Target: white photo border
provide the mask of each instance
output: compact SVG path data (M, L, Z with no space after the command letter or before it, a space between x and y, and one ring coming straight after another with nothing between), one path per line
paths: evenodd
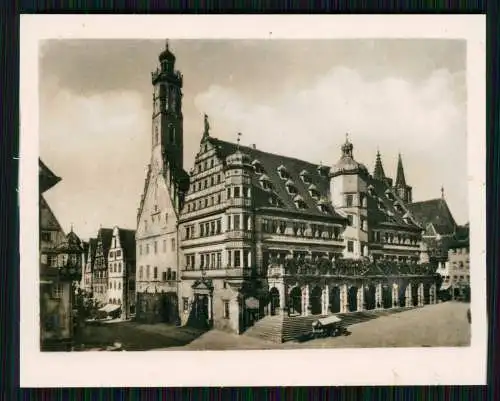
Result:
M21 15L20 54L20 182L19 186L20 230L20 387L124 387L233 386L358 385L470 385L486 384L487 340L486 291L486 60L485 15L268 15L264 16L230 15ZM361 38L465 39L467 43L467 87L468 99L467 118L468 146L467 151L470 229L471 300L472 322L470 347L444 348L317 349L299 350L225 351L186 351L41 353L39 347L38 177L39 71L39 41L46 39L85 39L93 39L189 39L266 39Z

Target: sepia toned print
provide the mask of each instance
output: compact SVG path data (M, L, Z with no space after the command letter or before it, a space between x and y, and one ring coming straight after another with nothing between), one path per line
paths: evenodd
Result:
M221 350L387 347L445 347L470 345L471 293L466 155L465 41L455 40L416 40L234 41L175 40L171 41L65 40L42 43L41 80L41 148L39 164L40 218L40 344L41 351ZM454 155L441 149L452 142Z

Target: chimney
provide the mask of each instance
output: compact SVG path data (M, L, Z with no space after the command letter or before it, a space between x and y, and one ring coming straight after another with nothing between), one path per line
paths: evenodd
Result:
M252 144L252 149L256 149L256 144Z

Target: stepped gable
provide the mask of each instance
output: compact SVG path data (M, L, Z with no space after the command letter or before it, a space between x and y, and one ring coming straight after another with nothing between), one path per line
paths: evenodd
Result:
M409 212L409 205L404 202L388 184L387 181L368 176L367 181L368 192L367 196L368 224L372 227L387 226L402 227L421 231L418 220L414 220Z
M255 205L256 209L307 215L343 221L343 217L334 211L330 203L323 200L328 199L329 187L328 167L307 162L302 160L266 152L250 147L243 146L217 139L213 137L208 137L209 142L216 148L217 156L223 160L239 151L247 155L253 164L259 163L259 174L255 169L251 169L251 178ZM264 189L261 183L262 179L268 181L272 187L268 190ZM296 189L296 193L290 194L287 190L287 185L291 185ZM279 167L285 170L287 177L281 178L278 171ZM297 201L303 202L304 207L299 209L296 205ZM311 195L310 190L314 190L315 198ZM302 176L306 176L306 181L303 180ZM323 206L323 211L317 206Z
M410 210L417 221L424 227L432 224L437 234L444 235L453 235L458 227L444 198L439 198L420 202L416 202L409 205Z
M125 258L133 260L136 256L136 250L135 237L136 231L129 229L119 229L120 244L122 248Z

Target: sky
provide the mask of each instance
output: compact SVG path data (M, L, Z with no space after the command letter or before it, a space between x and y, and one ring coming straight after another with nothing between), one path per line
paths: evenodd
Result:
M191 170L203 130L203 114L208 113L212 136L235 142L239 131L243 145L255 144L259 149L328 165L336 164L341 154L340 148L347 132L354 147L354 157L373 171L377 149L381 154L386 174L395 178L398 153L402 155L407 183L413 187L414 201L441 197L441 187L458 224L468 222L466 133L466 42L459 40L343 40L170 40L170 47L177 57L176 67L184 75L183 102L184 126L184 169ZM66 232L72 227L83 240L95 236L100 226L135 228L136 216L150 155L152 99L151 71L155 70L166 42L155 40L49 40L41 42L39 71L40 137L40 158L63 180L44 195Z

